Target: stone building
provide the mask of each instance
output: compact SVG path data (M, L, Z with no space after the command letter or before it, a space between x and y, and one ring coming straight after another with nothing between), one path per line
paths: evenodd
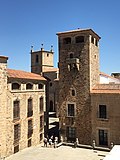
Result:
M44 114L46 107L46 94L45 89L46 79L40 75L23 71L8 69L7 66L7 62L8 58L3 56L0 56L0 131L1 129L0 136L0 153L1 153L0 157L5 157L17 152L27 147L33 146L39 144L43 141L44 133Z
M110 146L110 143L120 144L120 129L119 124L120 118L119 114L120 110L120 79L114 76L109 76L101 72L99 68L99 44L100 36L91 29L77 29L77 30L62 32L57 33L58 37L59 51L59 81L58 106L58 110L60 121L60 134L63 138L69 142L74 142L78 137L79 143L92 145L93 140L95 140L97 146Z

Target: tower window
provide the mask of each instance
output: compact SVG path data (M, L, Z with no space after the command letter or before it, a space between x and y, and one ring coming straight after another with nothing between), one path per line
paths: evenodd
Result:
M75 90L73 88L72 90L71 93L72 91L72 96L75 96Z
M70 53L70 58L73 58L73 53Z
M91 37L91 43L95 44L94 43L94 37Z
M68 116L75 116L75 108L74 104L68 104Z
M80 36L76 37L76 43L83 43L84 41L84 36Z
M95 45L98 46L98 41L99 40L95 39Z
M65 38L63 40L64 45L65 44L71 44L71 38L69 37Z
M106 119L107 117L106 105L99 105L99 118L103 118Z
M36 63L40 62L39 61L39 57L40 56L36 55Z

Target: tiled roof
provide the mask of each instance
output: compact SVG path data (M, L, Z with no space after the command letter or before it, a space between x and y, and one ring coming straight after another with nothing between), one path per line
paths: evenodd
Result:
M40 75L29 72L19 70L7 69L7 74L9 75L6 75L10 78L14 78L25 79L38 80L44 80L45 82L46 79Z
M44 67L43 72L56 72L60 69L56 68L50 67L52 68L45 68Z
M120 84L98 84L92 89L91 93L120 93Z

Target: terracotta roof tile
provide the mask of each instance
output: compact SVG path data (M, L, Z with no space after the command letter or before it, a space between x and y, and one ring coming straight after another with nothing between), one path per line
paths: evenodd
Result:
M120 93L120 84L98 84L92 89L91 93Z
M25 79L38 80L44 80L45 82L46 79L40 75L29 72L19 70L7 69L7 73L9 78L14 78Z

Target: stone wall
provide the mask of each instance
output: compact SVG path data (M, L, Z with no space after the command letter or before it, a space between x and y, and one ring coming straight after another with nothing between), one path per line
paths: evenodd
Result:
M78 32L67 32L62 34L58 34L59 38L59 89L60 87L59 94L59 107L60 125L61 131L64 138L65 138L66 134L66 127L68 126L75 127L76 129L76 136L79 140L80 143L85 144L91 144L91 104L90 93L90 89L93 84L98 83L99 63L99 58L96 58L96 59L95 63L93 57L96 53L98 57L99 56L99 52L98 51L97 46L89 45L91 44L90 37L90 33L87 31L82 32L78 30ZM75 103L75 115L73 118L73 123L70 123L70 119L67 115L67 103ZM73 59L75 59L77 63L76 62L77 69L69 71L68 67L69 61L70 60L71 62L70 54L72 53L73 55ZM75 43L75 37L77 37L78 36L84 36L84 42L82 43ZM68 37L72 38L71 39L71 43L69 44L64 44L64 38ZM74 89L76 93L76 95L75 96L71 96L71 90ZM96 36L93 32L93 36L95 36L96 38ZM96 76L97 73L97 78Z
M120 94L118 93L95 93L91 95L92 114L92 140L93 138L96 142L96 145L99 145L99 138L98 131L99 129L106 130L108 134L108 146L110 146L111 142L115 144L120 144L120 131L119 127L120 115ZM104 118L99 118L99 105L106 105L107 111L107 116L104 120Z

